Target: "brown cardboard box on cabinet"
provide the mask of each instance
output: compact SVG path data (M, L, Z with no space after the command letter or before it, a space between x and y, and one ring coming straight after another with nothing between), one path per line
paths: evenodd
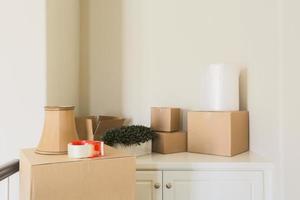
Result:
M97 158L77 159L71 159L66 155L41 155L34 153L34 149L26 149L21 151L20 160L20 200L73 200L77 199L96 200L100 199L115 200L126 199L130 200L135 198L135 177L136 169L135 158L120 152L108 146L105 146L105 156Z
M188 112L188 151L190 152L208 154L228 156L232 156L249 150L249 113L246 111L236 111L234 112Z
M155 130L156 131L167 132L178 131L180 127L180 109L178 108L158 107L152 107L151 110L151 128Z
M152 151L155 152L165 154L182 152L186 152L187 150L187 134L184 132L174 132L170 133L162 132L157 132L155 137L152 142Z

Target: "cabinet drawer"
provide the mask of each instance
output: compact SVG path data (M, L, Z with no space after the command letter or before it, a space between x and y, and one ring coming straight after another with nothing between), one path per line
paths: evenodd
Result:
M163 182L164 186L163 193L163 199L168 200L237 200L264 200L264 194L263 185L264 180L263 176L263 172L259 171L163 171Z

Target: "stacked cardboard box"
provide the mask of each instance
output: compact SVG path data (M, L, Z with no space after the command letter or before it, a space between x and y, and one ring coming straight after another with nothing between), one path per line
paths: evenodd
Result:
M186 133L180 130L180 108L158 107L152 107L151 110L151 128L156 131L156 136L153 140L152 145L152 151L165 154L171 153L186 152L187 148L187 137Z
M232 111L210 112L204 112L194 111L188 112L187 122L188 134L180 131L180 108L158 107L153 107L151 110L151 128L158 132L152 143L152 151L165 154L181 152L189 151L187 152L227 156L232 156L249 150L249 113L246 111Z

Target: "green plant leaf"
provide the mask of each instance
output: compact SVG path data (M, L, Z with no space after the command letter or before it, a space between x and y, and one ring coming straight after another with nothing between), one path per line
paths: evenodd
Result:
M101 139L103 140L105 144L112 146L115 144L122 144L127 146L135 144L139 145L153 139L155 136L155 131L150 128L145 126L139 125L130 125L132 126L120 127L122 128L108 130L102 137Z

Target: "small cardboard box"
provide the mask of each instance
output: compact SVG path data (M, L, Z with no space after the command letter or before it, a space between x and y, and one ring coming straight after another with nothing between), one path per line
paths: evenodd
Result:
M117 200L130 200L135 198L135 175L136 171L135 166L135 158L127 155L105 145L105 157L82 159L71 159L66 155L41 155L34 153L34 149L26 149L21 151L20 160L20 200L73 200L77 199L94 200L102 199Z
M249 113L245 111L237 111L235 112L188 112L188 151L190 152L208 154L228 156L232 156L249 150Z
M85 117L77 117L75 118L76 126L77 131L79 139L82 140L92 140L92 138L89 138L89 134L88 134L90 130L88 130L89 125L89 121L93 122L92 123L92 133L97 126L98 121L97 116L87 116Z
M123 118L111 116L99 116L98 120L98 124L94 132L94 136L100 136L104 134L107 130L114 128L121 128L123 126L125 119Z
M98 116L100 117L94 116L89 116L85 117L76 117L76 126L79 138L79 139L84 140L99 140L102 135L108 130L114 128L119 128L123 126L125 119L123 118L111 116Z
M178 131L180 127L180 109L178 108L157 107L152 107L151 110L151 128L157 131L167 132Z
M156 137L153 139L152 144L152 151L164 154L175 153L182 152L186 152L187 150L187 134L184 132L174 132L170 133L162 132L157 132Z

